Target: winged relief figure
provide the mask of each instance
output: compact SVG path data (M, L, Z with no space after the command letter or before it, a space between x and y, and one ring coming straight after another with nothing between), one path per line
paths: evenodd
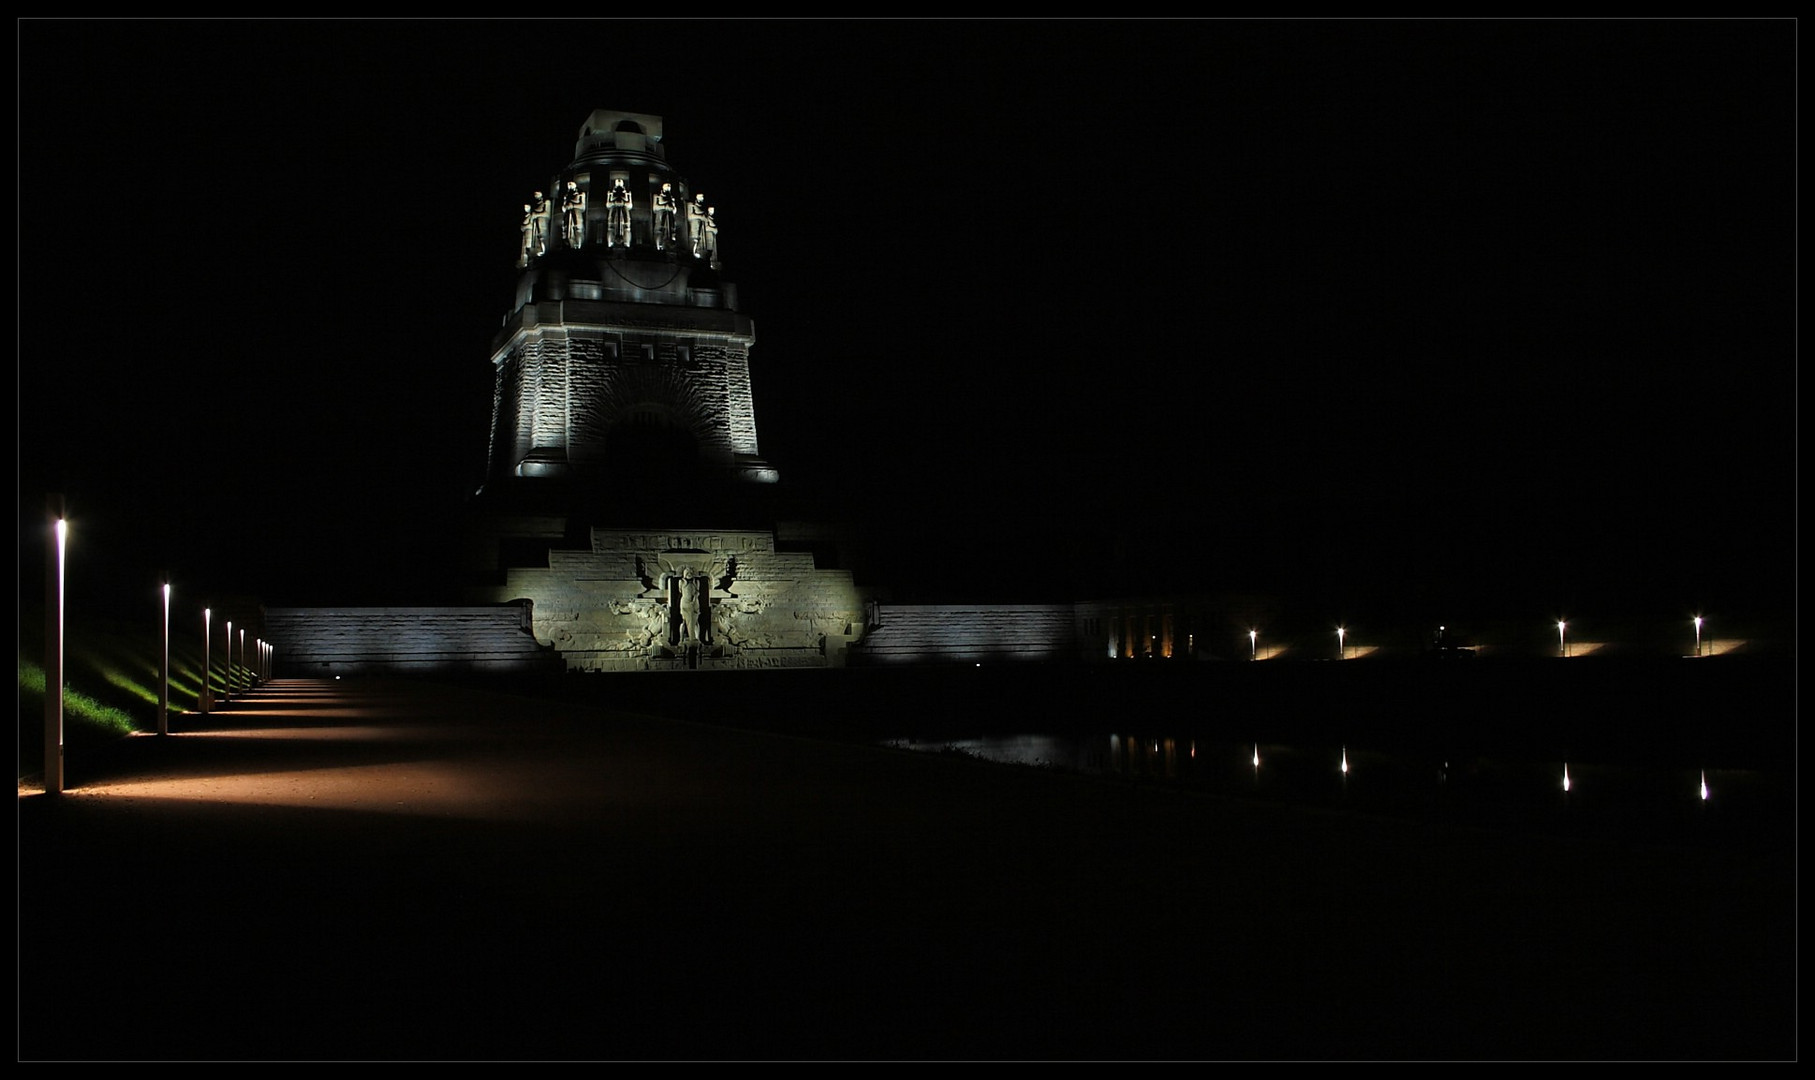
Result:
M712 573L715 588L734 598L737 594L731 592L731 587L734 583L738 570L736 556L728 556L723 562L714 566Z

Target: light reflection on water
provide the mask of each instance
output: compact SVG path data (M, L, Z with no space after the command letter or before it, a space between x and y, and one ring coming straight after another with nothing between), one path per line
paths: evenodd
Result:
M913 752L956 754L1000 764L1047 769L1154 784L1236 798L1268 800L1497 828L1596 835L1612 839L1773 846L1792 842L1794 817L1791 793L1784 779L1753 770L1620 766L1473 756L1456 760L1375 751L1356 745L1315 746L1209 741L1193 737L1108 732L1077 735L1028 733L935 739L891 738L883 745Z
M1059 769L1092 774L1104 773L1103 754L1094 741L1067 736L1034 734L1016 734L954 739L928 740L901 738L885 740L884 746L921 752L961 754L997 763Z

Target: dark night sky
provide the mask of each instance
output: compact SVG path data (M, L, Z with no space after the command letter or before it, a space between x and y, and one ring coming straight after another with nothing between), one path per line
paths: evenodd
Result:
M43 494L64 492L76 530L71 591L153 588L165 568L182 588L255 592L274 604L431 598L458 505L481 479L490 403L489 340L510 302L519 205L565 164L588 112L613 107L663 115L669 161L719 207L725 268L758 328L752 360L761 448L789 480L835 490L863 521L920 546L898 579L925 595L990 581L992 597L1042 600L1101 590L1285 593L1410 617L1646 607L1782 616L1795 596L1795 23L1791 21L26 21L19 24L19 421L22 591L41 589Z

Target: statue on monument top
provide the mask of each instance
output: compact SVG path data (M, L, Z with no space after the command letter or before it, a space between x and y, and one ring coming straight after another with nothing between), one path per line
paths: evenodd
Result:
M607 245L613 247L629 247L631 243L631 222L632 194L625 188L623 177L615 178L612 188L607 191L605 200L607 209Z
M718 257L718 235L719 231L718 222L715 215L715 207L707 207L704 222L704 229L705 237L700 254L707 259L713 269L717 269L721 266Z
M540 256L547 254L549 234L552 222L552 210L550 200L542 191L535 191L533 195L531 210L533 254Z
M663 183L659 192L652 196L653 228L653 241L657 250L666 250L674 242L677 202L671 183Z
M517 266L526 266L530 258L534 253L535 244L534 240L535 228L531 204L525 203L522 207L523 212L521 224L521 248Z
M584 242L584 222L587 197L585 192L579 188L576 182L569 180L562 197L565 241L570 248L578 249L582 247Z
M693 201L686 206L686 214L688 233L692 255L697 258L701 256L705 238L706 205L704 193L698 193Z

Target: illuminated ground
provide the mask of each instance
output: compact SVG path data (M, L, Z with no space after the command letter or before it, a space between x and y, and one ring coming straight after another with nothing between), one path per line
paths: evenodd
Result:
M949 758L742 732L417 683L285 681L210 717L176 716L171 737L135 736L99 761L72 761L63 796L20 788L20 1059L66 1059L1325 1058L1794 1058L1794 852L1627 845L1449 829L1357 815L1243 802Z

